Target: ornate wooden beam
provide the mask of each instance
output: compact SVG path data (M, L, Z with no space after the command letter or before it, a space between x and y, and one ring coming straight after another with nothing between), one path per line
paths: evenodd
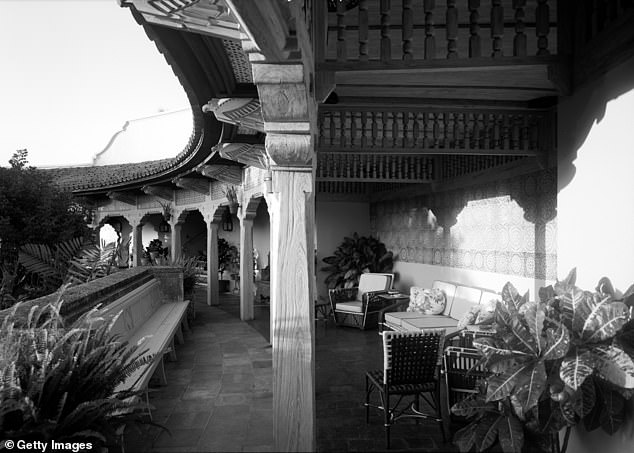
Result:
M172 180L173 183L178 187L185 189L191 190L205 195L209 195L209 181L207 180L196 178L179 177Z
M173 190L165 187L159 186L153 186L147 185L142 187L142 191L147 194L155 196L169 201L173 201Z
M215 179L219 181L235 185L241 184L242 180L242 171L240 167L227 165L202 165L197 168L197 171L207 177Z
M262 118L262 111L259 99L255 98L222 98L220 99L214 98L202 107L202 112L207 113L212 112L219 121L262 132L264 132L264 122Z
M108 198L115 200L134 206L136 206L137 201L135 196L127 192L111 191L107 193Z
M142 15L147 22L181 30L191 30L195 32L221 38L234 39L241 39L240 24L224 0L181 0L177 2L165 0L121 0L121 6L134 6Z
M257 144L233 143L223 143L216 146L215 148L223 158L231 160L247 165L263 169L267 169L269 166L269 162L266 150L265 145ZM270 139L267 135L267 141Z

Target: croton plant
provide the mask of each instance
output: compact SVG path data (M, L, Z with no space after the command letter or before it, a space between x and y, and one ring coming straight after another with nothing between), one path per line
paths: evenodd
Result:
M505 284L492 321L494 334L474 340L474 346L483 354L482 363L490 374L479 393L452 406L453 414L466 417L471 422L456 433L454 441L461 451L485 451L497 441L504 452L539 451L552 451L553 443L559 444L557 433L563 429L582 423L589 432L600 427L609 434L615 433L623 423L626 403L634 394L634 324L631 308L634 303L634 284L621 296L617 296L608 278L602 278L595 291L584 291L575 286L576 272L574 268L565 280L539 290L539 302L528 301L528 294L521 296L511 283ZM568 428L563 445L565 451L569 432Z

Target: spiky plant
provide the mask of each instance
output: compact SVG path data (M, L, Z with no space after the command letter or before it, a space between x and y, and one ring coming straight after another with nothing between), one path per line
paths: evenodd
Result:
M130 345L110 335L114 321L107 322L98 316L96 309L87 313L66 329L59 312L61 304L60 300L44 307L32 307L25 320L18 315L18 303L4 320L0 328L0 438L68 442L91 442L94 448L117 443L121 427L140 420L145 406L139 403L138 395L130 391L118 391L119 386L136 370L152 359L136 345Z
M360 236L355 232L352 237L345 237L343 243L337 247L333 256L328 256L322 260L328 265L320 270L330 273L324 281L331 288L343 287L347 288L357 286L362 273L371 272L390 272L393 267L393 254L387 250L385 245L376 238Z

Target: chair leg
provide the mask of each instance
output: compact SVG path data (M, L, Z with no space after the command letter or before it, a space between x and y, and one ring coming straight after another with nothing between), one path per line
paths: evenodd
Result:
M382 393L381 396L383 406L384 414L384 423L386 438L386 449L390 449L390 433L391 423L390 410L389 393Z

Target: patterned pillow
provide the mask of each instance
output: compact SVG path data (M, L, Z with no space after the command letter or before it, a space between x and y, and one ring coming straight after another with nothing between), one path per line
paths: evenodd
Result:
M457 329L464 329L467 325L471 325L475 324L478 316L482 307L476 304L471 307L463 316L459 321L457 325Z
M410 303L407 311L412 312L416 312L424 314L429 314L436 315L441 313L444 311L446 303L446 296L444 291L435 288L430 290L418 287L410 287Z

